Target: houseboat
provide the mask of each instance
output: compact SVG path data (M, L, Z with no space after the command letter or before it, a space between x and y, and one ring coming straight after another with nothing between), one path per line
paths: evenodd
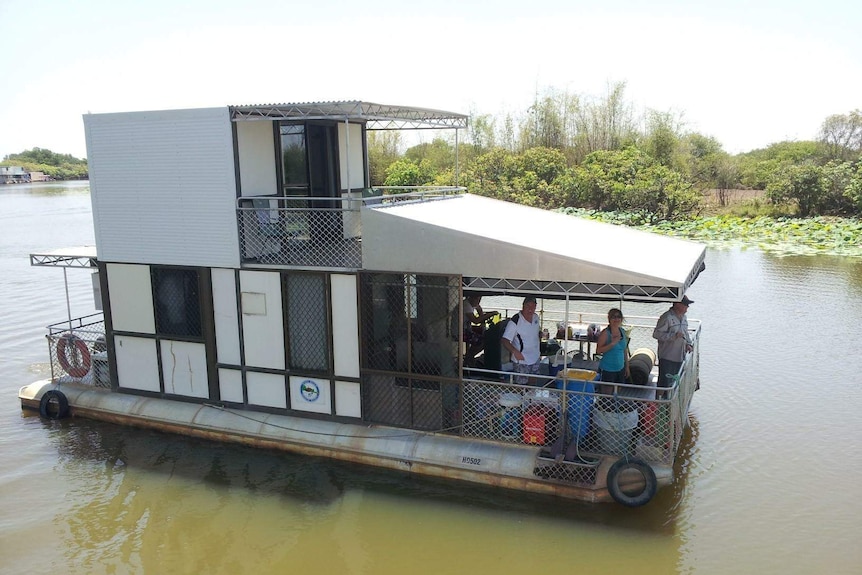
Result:
M74 416L371 465L409 473L594 502L615 501L630 506L643 505L673 480L673 466L698 380L700 322L689 320L690 350L679 372L665 382L657 381L653 317L625 317L632 353L630 382L613 386L596 385L595 326L604 326L607 309L635 302L679 302L703 269L705 250L700 244L477 196L457 187L375 188L370 185L366 136L369 130L442 129L465 130L467 116L438 110L347 101L84 115L96 246L31 253L33 266L91 269L99 313L47 326L52 378L20 388L21 405L51 418ZM542 332L540 373L520 385L501 339L503 330L527 298L535 298ZM479 296L498 312L480 327L481 349L468 355L462 321L466 297Z

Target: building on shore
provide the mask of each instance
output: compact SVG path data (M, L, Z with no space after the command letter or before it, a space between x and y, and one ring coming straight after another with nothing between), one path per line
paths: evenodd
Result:
M0 166L0 184L19 183L27 183L31 181L31 174L19 166Z
M43 172L39 171L28 172L23 167L17 166L0 166L0 184L9 184L22 183L41 182L52 181L51 177Z

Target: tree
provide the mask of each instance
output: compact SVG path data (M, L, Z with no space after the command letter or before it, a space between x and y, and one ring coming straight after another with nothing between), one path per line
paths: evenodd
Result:
M765 189L774 176L785 167L806 163L821 164L825 163L825 151L822 143L813 141L787 141L771 144L766 148L738 155L741 185L753 189Z
M407 149L403 157L419 164L422 160L427 161L431 169L436 172L440 172L453 169L455 164L455 153L454 146L444 139L436 136L430 143L421 143Z
M773 202L778 204L782 203L795 202L798 207L800 216L806 217L819 212L826 187L823 168L813 163L809 163L801 165L789 165L778 171L766 187L767 197Z
M622 150L603 150L591 153L573 173L569 197L573 205L601 210L624 210L641 212L652 222L662 219L676 219L689 213L699 204L699 197L683 174L657 162L647 153L634 147L629 147Z
M644 142L644 148L656 161L665 166L673 166L680 143L680 122L675 115L669 112L660 112L653 110L648 110L646 116L647 131Z
M86 159L80 159L68 154L57 154L46 149L34 148L18 154L8 154L0 165L23 167L27 172L41 172L56 180L87 179L88 175L88 167Z
M368 136L367 143L370 181L370 185L374 186L378 185L382 185L386 178L387 167L400 158L401 136L399 131L367 131Z
M424 159L418 162L408 159L399 159L389 166L386 170L386 178L384 182L384 186L394 186L398 187L417 186L427 185L432 183L436 175L429 162Z
M33 149L22 152L18 154L9 154L4 159L4 163L9 162L20 162L38 164L59 167L65 164L86 164L86 160L79 159L69 154L58 154L46 149L35 147Z
M862 214L862 160L854 164L850 164L848 169L850 176L845 187L844 192L845 197L850 201L856 214Z
M473 113L470 117L467 135L468 143L471 143L477 155L483 154L496 146L495 121L493 117L489 114L479 114Z
M845 115L840 114L829 116L822 125L820 131L820 141L825 147L828 159L843 160L841 161L857 158L862 151L862 112L857 109Z
M609 88L607 95L602 100L579 106L576 111L577 146L581 148L584 157L590 153L599 150L615 150L621 148L627 140L630 140L635 132L632 116L631 106L625 102L624 97L625 83L617 83Z
M729 190L737 188L739 181L739 169L737 159L723 152L718 160L715 184L718 193L719 205L723 207L727 206L728 196Z
M510 190L510 176L513 171L514 157L510 151L502 148L495 148L490 151L479 156L465 172L465 185L471 193L499 199L508 198Z

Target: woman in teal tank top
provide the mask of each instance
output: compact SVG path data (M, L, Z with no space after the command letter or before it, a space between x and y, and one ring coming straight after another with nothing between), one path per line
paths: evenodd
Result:
M601 373L601 381L615 383L624 383L629 375L629 356L628 345L629 339L622 327L623 315L620 309L612 308L608 313L608 326L598 335L596 353L603 354L599 366Z

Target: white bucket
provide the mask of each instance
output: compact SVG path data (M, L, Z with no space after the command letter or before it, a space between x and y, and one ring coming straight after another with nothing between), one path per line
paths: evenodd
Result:
M633 434L638 422L638 411L622 412L609 412L594 408L593 415L593 423L595 427L596 451L602 453L623 455L630 452Z

